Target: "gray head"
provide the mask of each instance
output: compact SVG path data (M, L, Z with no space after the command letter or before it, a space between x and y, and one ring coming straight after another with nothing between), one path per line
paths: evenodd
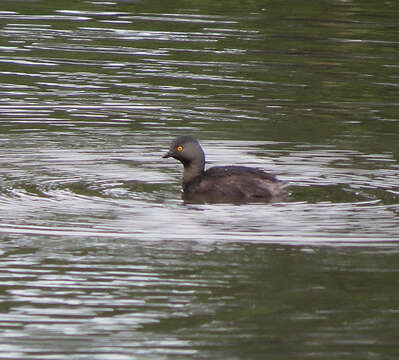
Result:
M180 136L172 142L169 151L162 157L167 158L172 157L178 160L183 164L185 168L192 166L199 170L199 171L203 171L205 163L205 156L203 150L201 146L197 140L191 136Z

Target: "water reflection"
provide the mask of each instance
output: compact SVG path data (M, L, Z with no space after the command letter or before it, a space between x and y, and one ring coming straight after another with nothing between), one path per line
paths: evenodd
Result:
M25 252L22 260L20 250L7 249L1 271L3 283L13 304L8 313L0 314L3 324L8 324L7 337L8 344L2 351L19 350L31 358L44 351L59 356L76 351L87 356L91 354L107 354L110 349L126 356L132 352L154 356L159 352L170 355L202 354L208 351L228 353L234 350L246 354L258 354L267 350L286 351L286 342L294 342L299 352L297 358L328 346L340 353L341 348L356 345L361 340L368 349L369 338L378 338L389 347L389 339L379 330L377 334L363 322L372 323L380 330L384 330L378 319L394 331L397 326L389 314L378 309L371 313L365 307L367 303L361 297L371 294L384 306L389 307L390 301L379 293L381 288L390 289L389 294L395 294L385 271L395 257L389 248L372 250L374 261L366 266L362 260L368 257L368 250L361 251L360 256L353 258L356 249L338 251L308 247L296 248L279 246L269 247L239 244L208 246L191 242L147 242L127 240L116 246L104 239L88 238L84 248L78 243L47 239L45 244L53 249L51 257L42 250L42 240L38 237L24 238ZM248 351L241 349L242 342L235 338L244 336L245 343L258 346ZM353 295L357 301L357 311L353 313ZM6 269L13 270L14 276L10 279ZM220 346L220 339L227 342L229 346ZM359 271L353 270L357 260Z
M367 156L357 152L329 149L314 151L300 146L296 152L277 150L278 144L271 144L263 151L260 142L204 142L212 166L230 163L266 168L291 184L291 196L289 202L272 205L218 206L183 205L180 191L180 168L173 163L163 163L161 157L170 142L166 137L162 144L154 144L151 136L131 136L122 130L102 135L94 129L85 133L85 140L79 139L84 149L76 149L75 134L66 132L42 137L40 130L35 137L34 147L30 139L24 140L28 150L12 150L15 145L9 144L11 151L0 159L3 165L2 208L1 213L3 221L0 231L30 234L129 237L148 239L196 238L205 241L228 240L233 241L282 242L292 243L341 241L350 243L354 241L389 240L397 235L397 198L396 165L389 156L376 154ZM59 136L69 139L73 147L69 149L59 149ZM19 220L29 214L30 220L27 225L21 225ZM136 144L127 146L124 136ZM151 222L155 217L157 221L156 227ZM375 162L382 162L379 170ZM358 163L358 169L353 168L354 163Z

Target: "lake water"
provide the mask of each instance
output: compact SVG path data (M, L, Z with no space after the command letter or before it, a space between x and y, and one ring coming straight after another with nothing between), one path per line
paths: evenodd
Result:
M323 0L317 2L281 1L70 1L2 1L0 10L0 359L316 359L396 360L399 355L399 139L399 2ZM270 204L185 204L181 198L181 165L172 159L161 159L173 138L184 133L196 136L204 147L209 165L235 164L261 167L291 184L289 201Z

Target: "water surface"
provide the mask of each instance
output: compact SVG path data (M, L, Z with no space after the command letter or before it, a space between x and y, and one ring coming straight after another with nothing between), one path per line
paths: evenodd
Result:
M399 233L398 128L398 6L395 2L325 1L314 3L255 1L251 2L127 1L3 1L0 5L0 271L0 358L7 359L265 359L398 359L397 257ZM206 152L209 165L239 164L263 168L291 184L289 201L270 204L185 204L181 198L181 165L171 159L160 158L175 135L192 134L200 140Z

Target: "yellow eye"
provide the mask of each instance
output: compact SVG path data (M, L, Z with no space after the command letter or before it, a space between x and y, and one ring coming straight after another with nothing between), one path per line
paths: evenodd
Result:
M182 146L178 146L177 149L178 152L180 152L184 149L183 148Z

